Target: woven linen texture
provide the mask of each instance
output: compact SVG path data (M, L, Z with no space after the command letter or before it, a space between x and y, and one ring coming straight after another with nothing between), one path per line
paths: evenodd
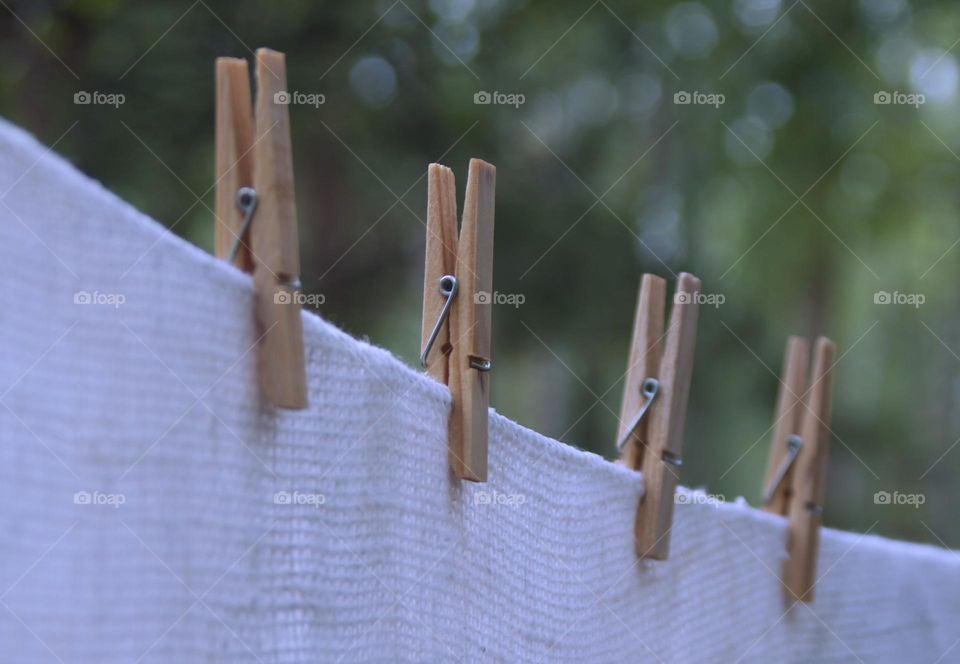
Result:
M633 550L633 516L643 489L641 475L532 432L491 412L488 484L453 482L446 467L446 433L449 393L382 350L352 338L311 313L303 315L310 408L301 412L265 408L258 394L251 279L169 233L10 125L0 123L0 318L0 659L4 662L700 662L960 662L960 559L952 551L827 530L822 533L816 601L787 610L779 577L784 554L785 521L737 503L708 504L681 488L669 561L638 561Z

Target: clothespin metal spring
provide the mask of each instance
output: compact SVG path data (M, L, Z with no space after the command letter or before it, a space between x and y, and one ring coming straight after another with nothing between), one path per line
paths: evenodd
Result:
M257 191L251 187L241 187L236 194L236 202L237 206L244 214L244 219L238 233L235 238L227 258L227 262L231 264L235 262L239 250L243 243L243 238L247 233L252 221L257 204Z
M480 372L490 372L492 369L492 363L489 359L471 355L469 364L470 368L474 369Z
M788 451L780 466L764 492L763 498L763 502L766 506L770 504L777 490L783 482L800 451L802 444L802 440L800 436L795 434L789 436L787 440Z
M429 354L442 328L444 322L448 316L453 302L458 292L458 283L456 277L452 275L445 275L438 281L438 289L441 295L446 298L444 305L420 355L420 365L426 369ZM471 355L469 362L469 367L480 372L488 372L492 370L492 363L489 359Z
M426 368L429 354L443 326L444 322L448 316L453 302L458 292L458 281L454 275L443 275L438 282L438 289L441 295L446 298L445 302L431 333L424 347L420 356L420 363L422 367Z
M258 200L256 190L251 187L241 187L236 194L236 205L244 214L244 219L227 258L227 262L233 264L243 244L243 239L252 223ZM281 282L277 285L288 290L298 292L302 290L302 285L298 277L294 276ZM282 303L291 301L289 297L275 295L275 301Z
M641 394L647 399L644 403L628 428L625 435L618 441L617 446L618 451L622 450L624 446L636 430L640 422L658 393L660 385L659 381L655 378L651 377L646 377L641 386Z

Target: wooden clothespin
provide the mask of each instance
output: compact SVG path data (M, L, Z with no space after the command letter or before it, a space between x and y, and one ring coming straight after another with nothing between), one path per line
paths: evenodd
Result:
M266 398L275 406L298 409L307 407L306 382L299 293L299 253L288 107L282 100L286 90L285 56L281 53L262 48L256 51L257 99L253 115L247 61L242 59L218 58L216 62L216 255L253 274L256 293L256 313L261 335L258 351L258 366L261 388Z
M480 482L486 481L489 395L491 362L492 276L495 186L496 167L478 159L470 159L461 228L458 236L455 180L452 170L439 164L431 164L428 169L428 203L421 362L429 376L450 386L453 404L448 433L448 454L450 466L458 478Z
M664 336L665 280L645 273L641 281L617 441L623 462L629 467L643 472L645 493L638 507L635 531L636 548L639 557L663 560L668 556L674 496L682 454L683 433L693 366L701 282L691 274L681 273L678 278L669 326Z
M807 602L812 600L815 580L820 526L822 519L829 424L831 413L832 369L835 347L832 341L820 336L815 343L813 364L808 385L806 374L809 362L809 343L805 338L789 337L786 347L764 493L764 510L789 518L788 557L784 567L783 582L790 598Z

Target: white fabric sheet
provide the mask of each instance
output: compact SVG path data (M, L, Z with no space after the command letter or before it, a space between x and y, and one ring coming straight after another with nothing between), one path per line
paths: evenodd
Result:
M778 577L784 553L785 522L739 504L679 504L675 512L670 560L638 563L632 541L634 512L643 487L640 475L554 441L491 413L489 483L461 485L448 477L445 444L449 393L381 350L353 339L310 313L303 316L310 408L296 413L262 407L256 385L251 279L190 246L80 174L15 127L0 124L0 437L0 659L4 662L732 662L960 662L960 558L951 551L826 530L822 534L816 602L787 610Z

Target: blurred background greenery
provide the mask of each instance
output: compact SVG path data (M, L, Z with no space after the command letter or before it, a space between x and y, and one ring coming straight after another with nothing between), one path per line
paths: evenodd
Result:
M439 160L455 169L461 199L469 157L481 157L497 165L495 290L524 296L523 305L495 307L492 403L500 413L547 435L612 458L639 275L650 271L674 281L677 271L692 271L723 304L702 308L684 456L683 483L758 503L785 337L825 333L838 343L826 524L960 548L957 477L960 473L960 310L950 287L960 276L957 183L960 179L960 115L957 111L959 13L952 2L723 0L708 2L408 0L341 3L206 0L154 3L101 0L6 2L0 9L0 112L139 208L202 248L212 248L213 208L213 58L223 55L246 57L264 44L287 53L290 90L325 96L323 105L291 105L304 288L326 296L322 317L415 363L419 350L427 163ZM72 104L77 91L122 93L126 103L116 108ZM877 491L924 494L923 506L875 504ZM923 295L922 306L874 303L879 292ZM523 95L523 104L475 104L481 91ZM675 103L677 93L723 94L723 104ZM874 103L884 91L894 103Z

